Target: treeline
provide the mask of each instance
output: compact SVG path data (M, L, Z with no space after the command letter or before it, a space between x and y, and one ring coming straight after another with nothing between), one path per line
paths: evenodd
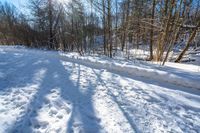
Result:
M169 54L175 46L183 42L185 43L183 50L177 57L176 62L180 62L183 56L195 39L195 37L199 34L200 20L200 0L72 0L65 1L67 2L56 0L29 0L26 4L26 10L28 13L24 14L22 13L12 5L7 3L0 3L0 44L22 44L30 47L34 47L68 51L76 51L83 55L86 52L99 52L108 56L112 57L118 49L128 54L130 49L134 48L138 49L142 46L149 46L149 56L147 60L153 60L165 62L168 58Z

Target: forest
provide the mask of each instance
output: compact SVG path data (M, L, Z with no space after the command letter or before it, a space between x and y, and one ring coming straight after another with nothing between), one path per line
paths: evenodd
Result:
M159 61L164 63L169 60L174 62L180 62L184 55L191 46L195 49L200 45L199 29L200 25L200 0L27 0L26 3L25 9L21 10L17 8L13 5L7 2L0 2L0 44L5 45L24 45L28 47L51 49L52 50L61 50L67 52L75 51L82 55L86 53L98 54L105 55L111 58L117 54L117 51L121 51L129 58L131 49L145 49L148 51L148 55L144 60L151 61ZM170 54L175 48L183 43L181 51L178 54L173 60L170 59Z
M200 0L0 0L0 133L200 133Z

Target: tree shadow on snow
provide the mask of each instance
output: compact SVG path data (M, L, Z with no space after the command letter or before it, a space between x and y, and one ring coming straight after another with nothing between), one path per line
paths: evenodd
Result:
M41 61L39 63L35 63L37 59L24 64L23 67L32 68L31 71L29 68L29 74L27 78L31 78L38 70L42 69L46 70L44 76L41 80L40 84L36 93L32 99L29 98L30 102L20 117L19 116L9 131L10 132L21 133L26 132L33 132L32 128L36 129L40 129L43 125L35 120L38 115L38 111L45 105L50 104L48 100L46 99L46 95L51 94L53 90L60 90L60 94L61 98L69 102L73 107L69 109L69 113L70 117L68 123L66 124L67 128L67 133L74 132L73 130L78 130L81 132L94 132L98 133L100 130L99 119L96 117L93 105L92 96L94 89L90 83L87 87L87 93L83 94L80 90L79 81L80 83L81 73L80 67L79 65L77 82L78 83L74 84L70 77L74 68L67 65L65 68L59 59L52 57L40 57ZM30 67L30 65L35 65L34 67ZM48 131L48 125L45 125ZM53 125L55 123L48 123ZM27 81L31 81L30 79ZM23 75L18 75L21 76ZM59 102L58 105L59 107Z
M197 130L200 126L191 123L192 118L190 116L193 112L193 115L198 114L198 109L190 106L190 105L185 106L184 103L180 102L174 103L176 101L175 97L171 97L169 92L176 93L175 91L177 90L184 93L187 92L190 94L195 94L195 92L188 91L187 88L182 87L176 88L177 86L166 83L161 83L141 77L131 77L134 81L145 82L147 86L135 84L133 82L133 87L127 92L125 87L121 86L120 84L112 88L112 81L116 81L116 75L111 73L111 77L105 80L103 74L104 73L98 73L93 70L101 84L105 87L108 88L107 93L117 105L133 129L137 132L141 132L145 130L149 131L153 131L153 127L156 122L161 122L163 125L162 120L168 123L171 122L175 124L179 123L181 125L177 125L183 132L187 129L191 130L194 125ZM168 89L159 88L161 92L156 92L153 85L163 87ZM179 113L180 109L187 112L189 109L189 114L184 116ZM124 78L130 78L129 76L121 73L117 73ZM154 122L153 118L159 119L162 121L156 121ZM127 96L127 93L133 94L135 95ZM190 99L189 95L183 97ZM117 95L113 93L118 91ZM175 105L171 105L172 102ZM183 123L183 121L186 122L187 123ZM144 89L147 87L148 89ZM192 113L191 108L193 111ZM195 100L198 101L198 99Z

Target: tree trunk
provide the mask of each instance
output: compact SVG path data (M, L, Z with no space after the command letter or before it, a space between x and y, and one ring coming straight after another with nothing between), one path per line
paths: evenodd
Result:
M49 7L49 15L48 13L49 17L48 15L49 19L49 38L50 48L53 49L53 22L52 9L52 0L50 0L48 1Z
M108 29L109 43L109 53L111 59L112 57L112 26L111 13L111 0L108 0L108 4L107 2L108 6Z
M149 60L152 60L153 58L153 42L154 28L153 30L154 19L155 9L156 1L154 0L153 1L152 13L151 20L151 28L150 39L151 37L150 42L150 56Z
M169 52L170 52L173 46L177 40L179 36L180 32L179 34L181 26L181 25L183 21L183 19L180 20L181 10L182 5L183 1L184 0L181 0L180 3L179 9L177 13L175 12L176 15L175 15L177 19L176 20L175 24L172 26L174 27L173 30L175 32L173 36L172 34L172 38L169 45L167 52L163 61L162 65L164 65L167 60L168 56L169 56Z
M107 53L106 51L107 51L106 47L107 48L106 33L106 26L107 28L106 23L106 15L105 4L105 0L102 0L103 12L103 31L104 35L103 39L104 43L104 55L108 54Z
M180 54L175 61L176 62L180 62L183 57L188 49L189 49L189 47L191 43L195 37L198 29L199 26L200 28L200 22L199 20L198 24L194 30L189 38L189 39L186 44L185 48L183 50Z

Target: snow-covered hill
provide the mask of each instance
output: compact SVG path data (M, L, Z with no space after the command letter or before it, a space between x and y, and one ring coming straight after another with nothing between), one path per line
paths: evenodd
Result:
M200 77L199 70L199 66L169 63L164 67L153 64L120 61L97 57L80 57L74 54L66 54L58 52L34 50L27 49L22 47L16 47L0 46L0 133L5 133L9 132L14 133L45 132L52 132L65 133L78 132L95 133L99 132L120 133L125 132L129 133L136 132L175 132L179 133L181 132L196 133L200 132L200 90L198 90L200 85L199 81Z

